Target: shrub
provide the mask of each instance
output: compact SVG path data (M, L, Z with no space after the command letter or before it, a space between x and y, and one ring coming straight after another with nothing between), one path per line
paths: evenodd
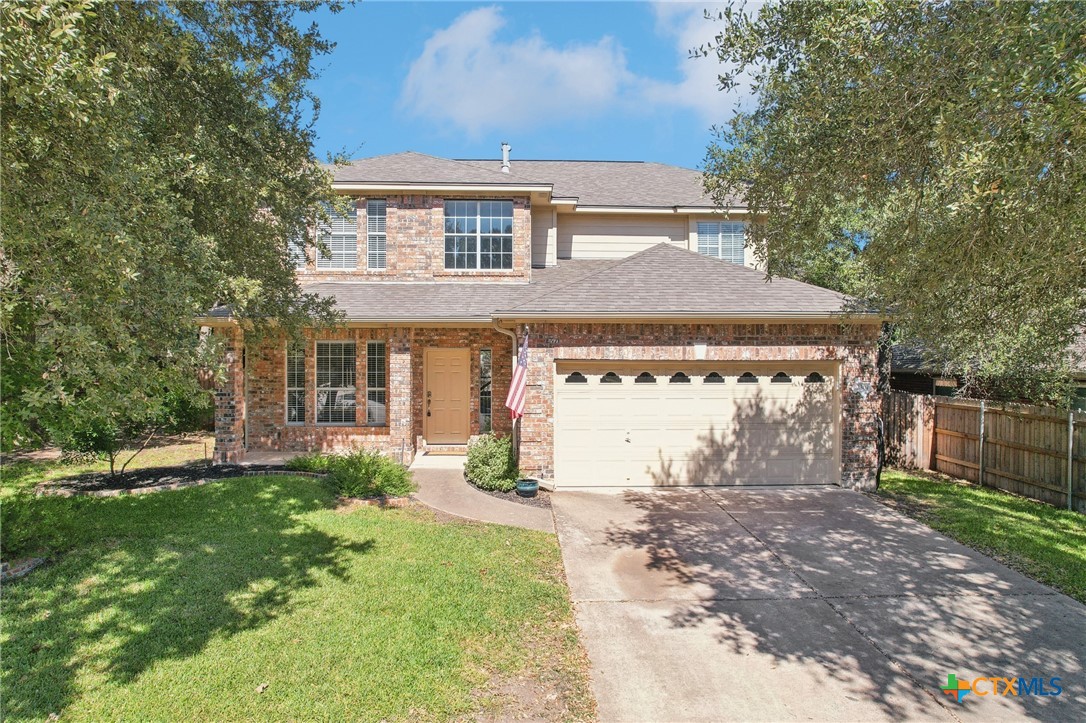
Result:
M519 472L514 458L511 437L499 437L488 433L477 438L469 444L465 472L470 482L481 489L508 492L515 488Z
M317 473L326 473L334 455L321 452L313 452L306 454L297 456L287 461L285 467L290 470Z
M286 466L292 470L328 474L327 480L337 494L348 497L404 496L414 491L415 487L407 468L378 451L361 449L345 453L325 453L317 452L296 457L289 461Z

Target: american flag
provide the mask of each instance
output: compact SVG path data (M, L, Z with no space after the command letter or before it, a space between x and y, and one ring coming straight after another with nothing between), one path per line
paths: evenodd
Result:
M505 405L510 410L511 418L515 420L523 416L525 406L528 344L528 334L526 331L521 345Z

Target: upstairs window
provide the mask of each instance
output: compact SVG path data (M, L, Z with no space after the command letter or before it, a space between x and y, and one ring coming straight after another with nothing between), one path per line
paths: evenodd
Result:
M386 268L386 232L387 202L382 199L372 199L367 202L366 212L367 218L367 268L373 270L382 270Z
M329 256L318 250L316 265L317 270L353 270L357 268L357 211L352 200L346 216L329 207L330 221L326 224L322 224L320 240L329 249Z
M445 202L445 247L444 264L446 269L462 270L513 269L513 205L511 201L466 201L456 200Z
M305 239L302 237L295 237L288 240L288 252L292 265L299 270L305 270L307 267L307 261Z
M744 222L698 222L697 226L698 238L698 253L738 264L744 264L744 253L746 226Z

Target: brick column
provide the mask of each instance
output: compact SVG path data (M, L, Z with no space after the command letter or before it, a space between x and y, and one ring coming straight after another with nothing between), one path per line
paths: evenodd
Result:
M244 424L246 411L245 407L243 355L244 351L244 336L240 329L233 327L221 328L214 333L224 339L223 360L225 370L223 382L215 391L215 437L214 460L218 463L236 463L241 461L244 456Z
M409 328L397 328L392 330L387 343L388 365L388 374L386 398L386 409L391 446L390 455L408 465L413 461L415 450L413 409L413 375L412 371L413 337L413 330Z

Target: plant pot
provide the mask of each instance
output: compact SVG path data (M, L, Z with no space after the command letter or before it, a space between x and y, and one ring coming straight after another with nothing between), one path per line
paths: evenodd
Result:
M539 488L539 482L535 479L519 479L516 484L516 491L519 496L526 497L535 497Z

